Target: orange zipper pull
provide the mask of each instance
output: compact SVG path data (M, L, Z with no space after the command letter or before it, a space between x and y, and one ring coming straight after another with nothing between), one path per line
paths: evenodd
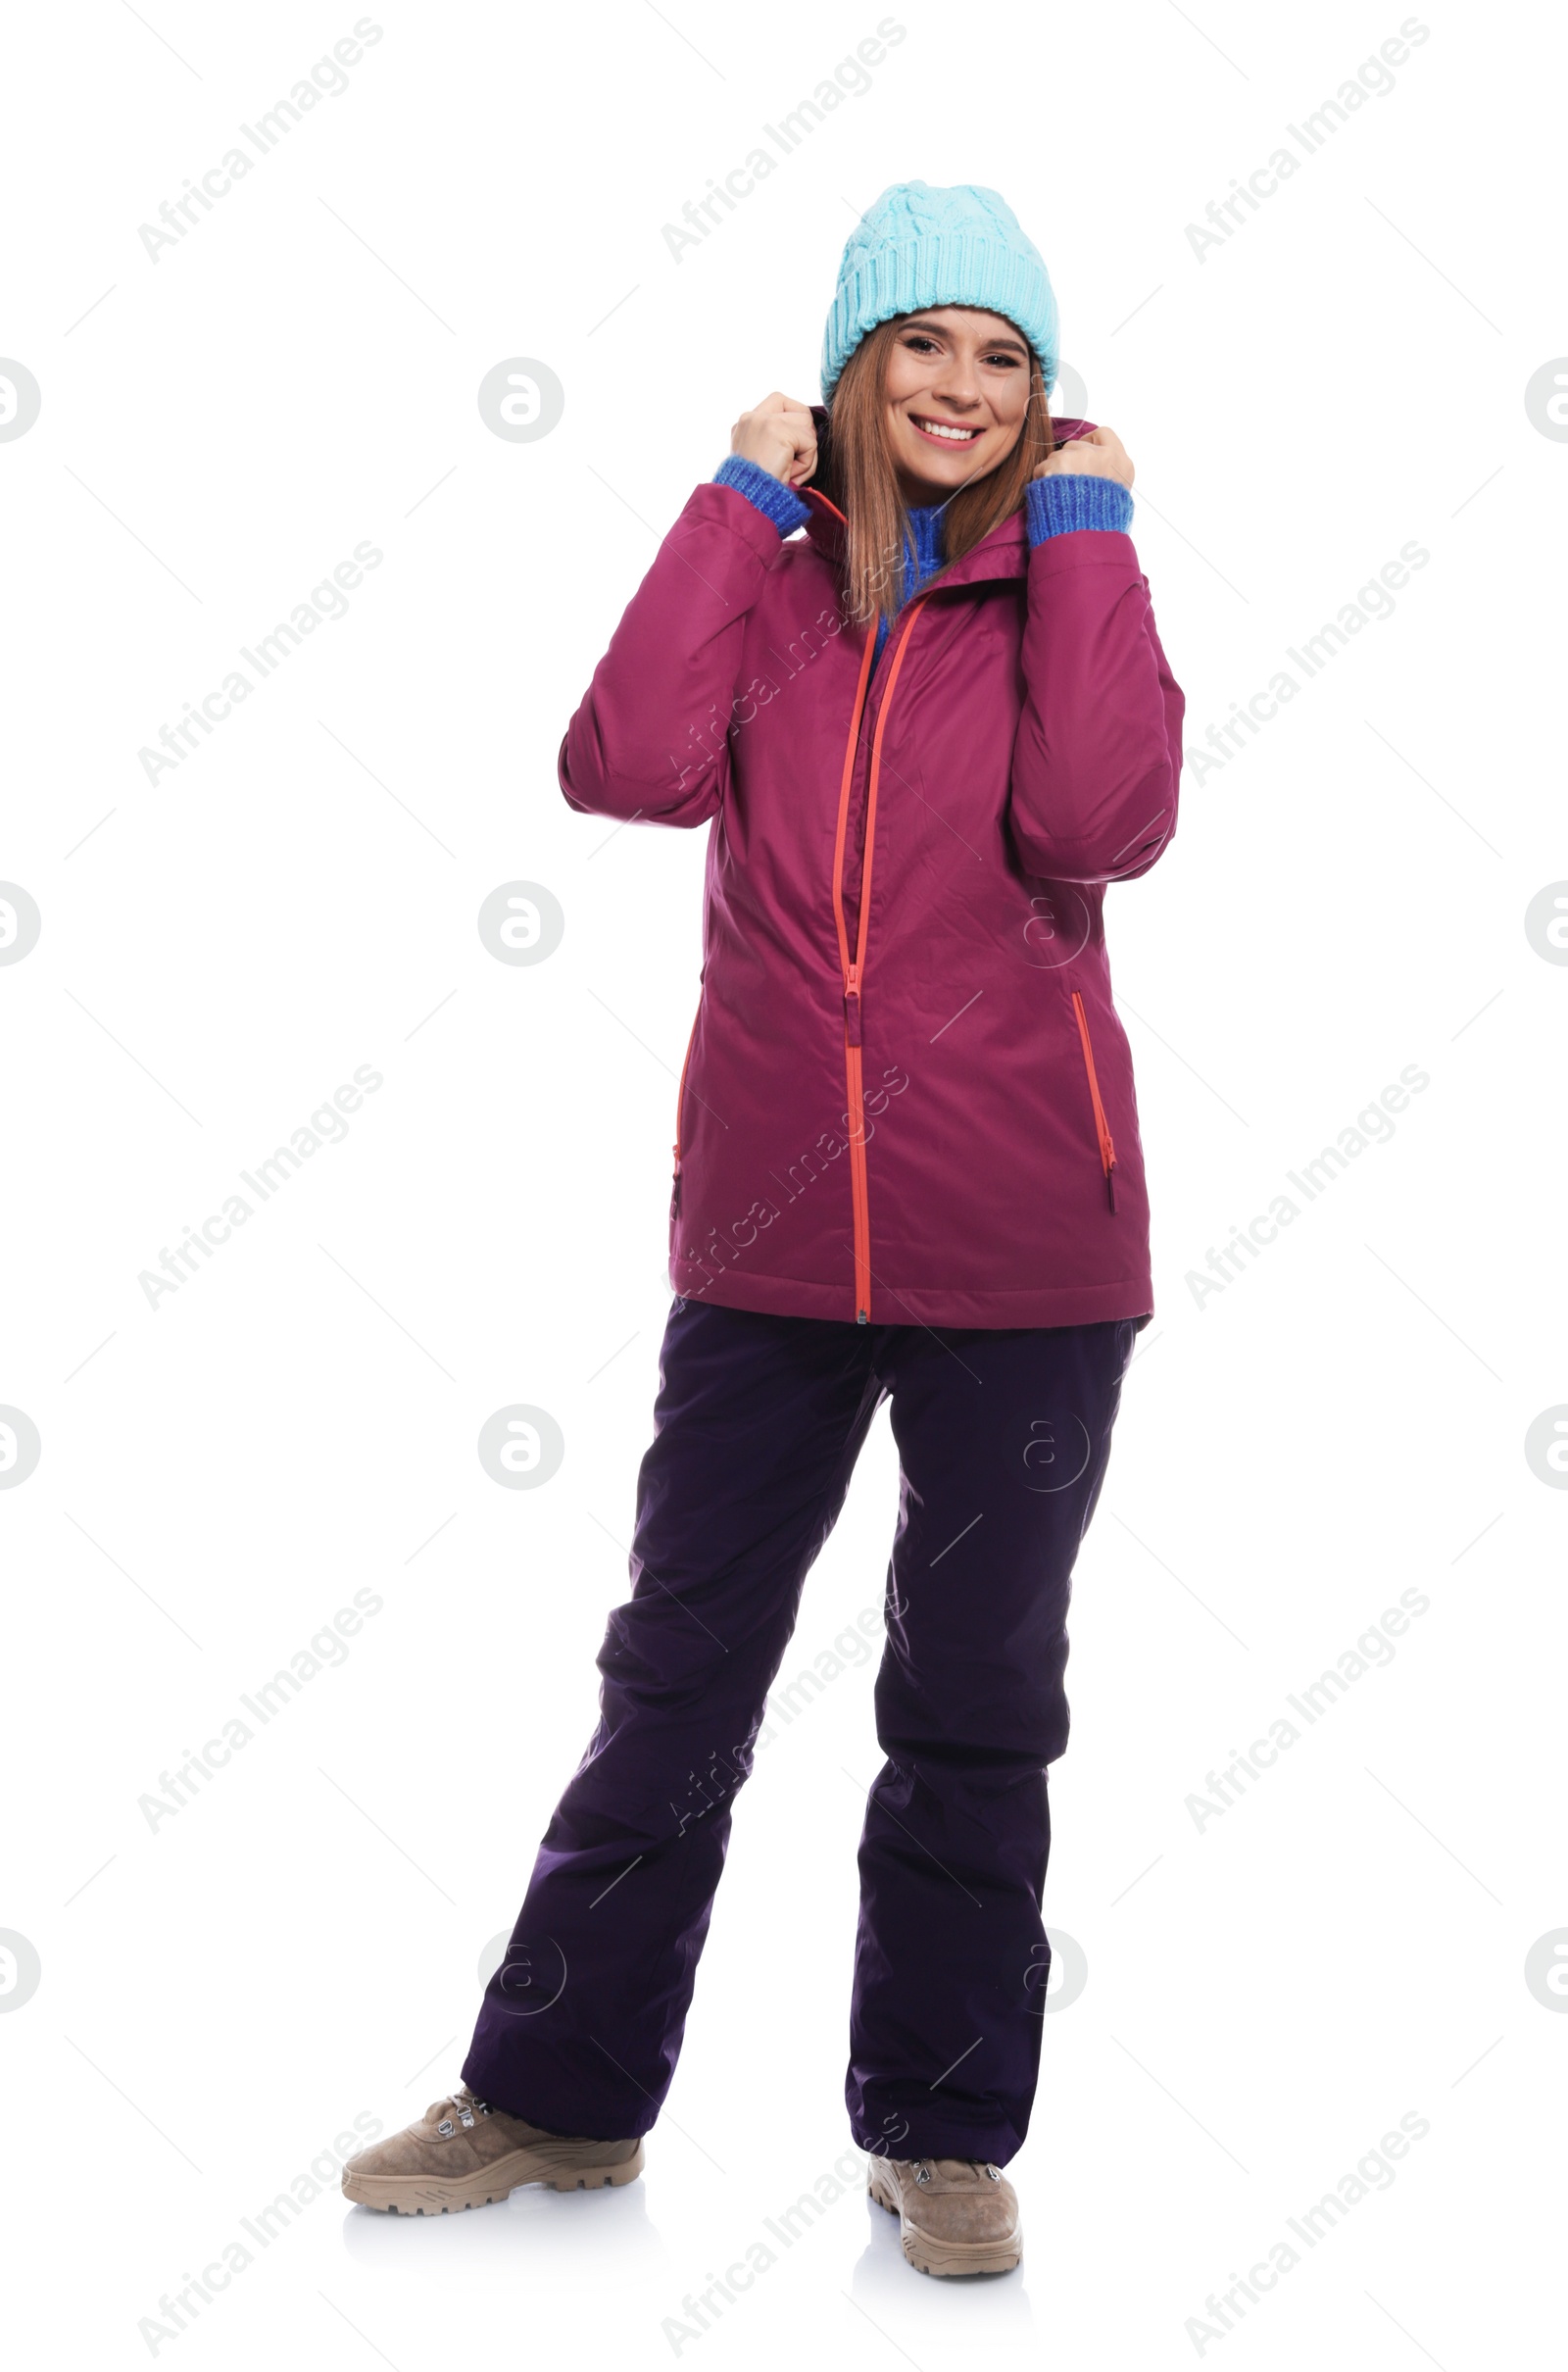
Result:
M857 964L851 964L844 993L847 1044L858 1047L861 1045L861 1006Z

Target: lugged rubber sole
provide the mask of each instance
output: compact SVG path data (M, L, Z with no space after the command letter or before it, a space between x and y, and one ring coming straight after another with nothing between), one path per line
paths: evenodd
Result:
M897 2196L884 2196L873 2170L868 2177L868 2198L900 2220L903 2252L913 2269L924 2274L940 2277L1006 2272L1017 2268L1022 2258L1021 2232L1007 2242L943 2242L920 2232L906 2220Z
M625 2185L642 2174L646 2155L640 2140L633 2155L618 2163L545 2165L536 2151L522 2150L464 2179L442 2180L420 2175L379 2176L345 2169L341 2189L349 2200L380 2211L410 2215L433 2215L505 2201L514 2188L534 2182L559 2192Z

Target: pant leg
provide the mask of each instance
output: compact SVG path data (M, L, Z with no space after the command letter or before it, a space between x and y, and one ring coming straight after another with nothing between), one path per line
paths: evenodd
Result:
M602 1675L600 1722L545 1834L504 1964L488 1985L463 2076L480 2097L548 2130L609 2139L640 2135L653 2125L672 2076L728 1839L733 1796L748 1775L767 1695L793 1629L805 1575L831 1530L880 1395L866 1329L845 1322L775 1316L676 1300L663 1334L653 1441L640 1469L630 1599L612 1613L597 1665Z
M1024 2141L1038 2073L1048 1948L1040 1910L1050 1838L1046 1765L1065 1750L1066 1619L1074 1557L1098 1497L1135 1325L1131 1319L1064 1328L995 1331L887 1328L873 1355L892 1395L892 1425L901 1455L901 1511L891 1565L887 1645L875 1690L878 1738L887 1758L871 1787L859 1855L861 1897L846 2095L855 2138L862 2148L900 2158L948 2155L1006 2162Z

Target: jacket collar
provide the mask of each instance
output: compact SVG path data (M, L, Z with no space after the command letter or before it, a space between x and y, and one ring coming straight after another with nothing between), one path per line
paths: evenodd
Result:
M997 578L1020 577L1026 574L1030 550L1025 515L1022 507L995 526L981 542L936 580L935 589L940 590ZM796 490L809 505L811 515L805 524L806 535L836 568L842 562L845 537L844 514L809 484ZM1078 418L1053 418L1053 427L1059 443L1064 436L1079 435L1094 424ZM826 412L820 407L812 407L820 437L826 426Z

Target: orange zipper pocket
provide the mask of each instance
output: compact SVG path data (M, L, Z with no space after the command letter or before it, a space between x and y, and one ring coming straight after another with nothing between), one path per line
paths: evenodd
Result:
M1114 1212L1117 1209L1114 1180L1116 1157L1099 1087L1086 1013L1081 994L1075 989L1071 994L1091 1098L1096 1131L1110 1210Z

